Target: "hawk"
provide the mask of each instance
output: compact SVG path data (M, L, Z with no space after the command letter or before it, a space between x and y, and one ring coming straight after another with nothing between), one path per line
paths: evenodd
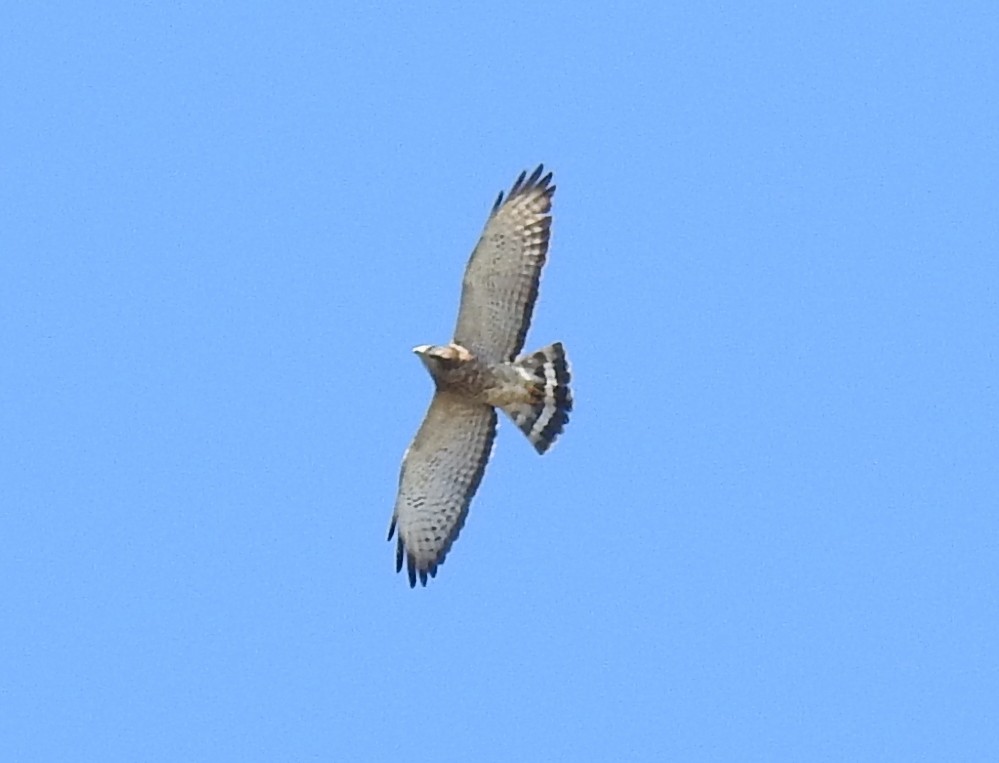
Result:
M400 572L405 560L410 587L434 577L465 522L469 505L480 483L491 452L497 426L497 408L505 412L542 455L562 431L572 407L569 366L560 342L532 353L521 355L549 245L552 200L555 190L551 172L543 176L543 164L529 176L523 171L506 196L500 192L464 273L460 306L453 342L445 345L421 345L413 348L433 378L436 390L424 420L403 459L397 497L387 539L397 533L396 571Z

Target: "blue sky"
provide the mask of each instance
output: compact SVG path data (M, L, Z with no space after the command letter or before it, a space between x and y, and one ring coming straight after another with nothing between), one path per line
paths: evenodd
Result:
M998 10L994 4L634 4L601 10L554 2L493 6L332 4L29 4L7 9L0 34L0 209L0 757L6 760L984 760L999 757L999 477L999 214ZM410 590L385 539L402 454L427 408L433 385L410 348L451 338L462 270L496 193L540 161L553 170L557 187L552 246L528 348L563 340L573 363L577 411L560 442L541 459L510 424L505 425L461 539L427 589Z

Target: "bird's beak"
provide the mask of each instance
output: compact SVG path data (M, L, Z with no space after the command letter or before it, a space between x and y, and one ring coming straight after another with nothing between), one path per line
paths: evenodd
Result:
M430 346L428 345L420 345L413 348L412 351L414 353L422 356L426 353Z

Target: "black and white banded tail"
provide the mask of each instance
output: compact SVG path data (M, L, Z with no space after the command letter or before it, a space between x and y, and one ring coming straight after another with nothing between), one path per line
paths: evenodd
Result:
M537 401L529 404L524 403L508 405L504 409L529 439L539 454L543 454L552 444L563 429L569 418L568 414L572 409L572 397L570 389L570 372L562 343L555 343L536 352L522 357L516 361L517 365L530 374Z

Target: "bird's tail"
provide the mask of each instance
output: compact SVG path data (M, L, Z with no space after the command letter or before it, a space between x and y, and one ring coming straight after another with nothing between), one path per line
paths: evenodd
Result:
M504 409L531 442L539 454L543 454L553 443L568 421L573 402L569 384L571 378L567 359L561 343L556 343L518 359L515 364L532 376L532 395L537 399L530 403L519 403L507 405Z

